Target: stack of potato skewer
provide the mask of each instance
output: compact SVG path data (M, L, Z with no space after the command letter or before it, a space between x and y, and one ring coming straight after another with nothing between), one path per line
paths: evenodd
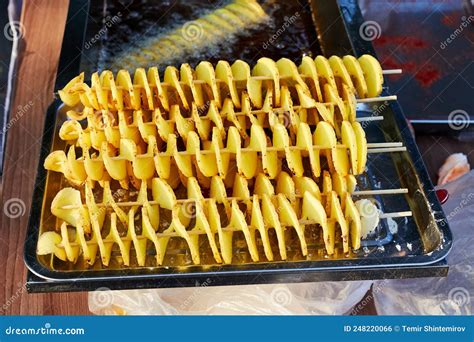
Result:
M368 147L363 129L356 119L356 98L377 97L382 91L383 76L379 63L371 56L365 55L357 59L350 56L312 59L306 56L299 67L285 58L275 62L267 58L260 59L251 71L244 61L236 61L232 66L221 60L214 69L208 62L201 62L194 71L186 64L179 70L167 67L161 84L157 68L136 69L133 81L127 71L119 71L115 79L109 71L92 75L91 87L85 83L82 74L71 81L59 94L64 103L72 108L60 131L60 137L71 145L68 151L53 151L44 163L48 170L61 172L75 188L63 188L54 200L50 211L61 220L60 232L51 231L41 234L37 254L53 254L60 259L76 262L80 256L93 265L99 252L103 264L108 265L115 244L124 265L130 265L132 244L138 266L146 265L147 243L154 247L157 265L166 264L166 250L170 239L178 237L185 241L193 263L200 264L200 236L204 235L216 262L232 263L233 254L233 234L241 232L248 248L250 261L261 261L256 235L258 230L266 260L273 261L275 252L269 237L269 230L275 230L279 259L286 260L287 252L285 227L293 227L300 242L301 256L308 255L306 228L316 225L322 228L324 247L328 255L334 253L337 226L339 228L344 252L359 248L362 228L361 213L351 198L356 183L354 175L364 172ZM122 189L129 189L125 202L115 194ZM378 214L376 206L370 205L363 210ZM141 224L136 223L136 212L141 214ZM138 194L133 195L130 186L138 188ZM102 194L102 203L96 203L96 197ZM76 156L77 147L82 150L82 156Z

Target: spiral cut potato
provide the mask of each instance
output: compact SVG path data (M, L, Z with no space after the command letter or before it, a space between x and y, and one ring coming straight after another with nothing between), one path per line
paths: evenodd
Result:
M118 56L113 61L113 67L128 68L132 68L136 65L146 65L160 61L168 61L202 50L218 43L228 41L231 35L244 31L265 21L268 17L256 0L234 0L227 5L211 12L195 20L186 22L182 25L164 34L147 39L138 47Z
M242 231L252 262L262 261L257 246L259 236L267 261L275 260L268 231L274 229L278 245L278 251L281 260L287 259L287 246L285 230L293 227L298 238L302 256L308 255L308 227L317 225L321 230L326 251L329 255L334 253L336 233L339 229L344 252L360 248L361 230L361 217L350 195L356 185L352 176L343 178L325 173L321 193L317 184L309 177L291 176L283 171L278 177L274 185L267 175L261 173L256 176L251 192L247 179L236 174L232 191L232 197L228 197L222 177L216 176L212 178L209 198L204 198L196 177L188 178L186 199L178 199L172 188L163 179L155 178L151 180L151 189L147 188L147 182L142 182L138 194L133 202L117 202L108 182L104 182L104 187L102 203L96 203L90 183L86 183L84 190L85 201L82 200L80 191L72 188L64 188L54 197L51 210L61 221L60 234L50 231L39 236L38 254L52 254L64 261L76 262L80 254L93 265L98 251L103 265L108 265L115 245L121 255L124 265L129 265L132 244L138 265L145 266L148 240L153 245L157 265L163 264L170 239L183 239L188 247L194 264L200 264L200 247L206 238L216 263L232 263L233 253L233 235ZM150 189L153 198L147 198Z
M66 113L71 120L64 122L59 133L61 139L68 141L75 141L84 133L89 136L82 138L95 148L99 149L104 136L113 147L118 147L120 136L140 137L146 142L148 135L159 135L165 142L170 132L177 132L185 141L189 131L196 131L202 141L210 140L213 127L217 127L221 133L225 135L225 126L236 126L243 138L248 138L247 129L252 124L258 124L266 128L270 127L276 122L282 123L289 128L292 133L296 133L299 123L304 122L314 126L320 121L326 121L334 127L338 136L340 132L340 122L345 120L355 122L355 103L347 102L341 106L328 103L324 104L315 102L304 108L312 99L303 101L304 105L297 107L293 106L289 89L284 86L281 93L282 105L278 108L272 108L272 91L268 90L262 110L252 110L248 95L244 93L242 97L242 110L238 112L229 98L224 99L223 107L219 110L214 100L210 101L206 107L200 109L192 102L191 112L185 112L177 105L172 105L169 112L164 112L157 108L152 110L117 111L97 110L87 107L81 112L70 110ZM87 120L87 127L83 131L80 120Z
M341 137L342 145L337 143L335 131L331 125L321 120L312 134L308 124L300 122L296 134L292 138L283 124L277 122L272 125L272 138L268 137L262 126L255 124L251 125L249 138L242 140L238 127L230 126L224 140L222 131L214 126L211 141L201 142L197 133L191 130L187 134L185 150L179 149L176 134L169 133L165 143L156 139L154 135L148 135L147 144L138 142L138 129L122 138L117 139L118 148L114 148L107 140L106 133L94 145L100 145L99 154L94 153L89 135L78 136L79 145L82 149L82 156L77 157L75 147L71 146L67 153L61 150L52 152L45 161L44 165L46 169L62 173L73 184L79 185L88 180L103 182L111 179L119 181L124 188L128 188L128 180L135 184L149 180L156 176L167 181L174 187L178 186L176 169L183 184L187 184L187 180L192 177L198 177L202 186L209 187L210 178L217 175L226 178L230 171L236 170L238 174L247 179L253 178L262 171L272 179L276 178L282 169L283 159L292 174L302 177L305 173L304 160L308 161L312 175L317 178L321 176L321 154L325 157L331 170L343 176L363 173L367 157L367 145L364 130L358 122L343 121L341 125Z
M137 69L132 79L128 71L120 70L115 77L110 70L92 74L90 87L80 74L58 93L68 107L68 120L61 126L59 136L70 146L65 150L53 151L44 162L45 169L61 173L76 188L66 187L58 192L51 205L51 212L57 219L57 229L40 234L37 251L41 255L53 254L61 260L76 263L80 258L93 266L99 256L104 267L117 255L123 264L145 266L174 264L168 260L178 246L185 246L193 264L209 263L204 249L210 250L214 263L231 264L240 254L233 249L248 248L247 262L286 260L294 254L310 257L308 249L320 242L329 256L339 244L344 253L360 248L361 232L371 231L378 222L378 209L369 201L353 203L351 196L356 186L355 175L364 172L367 159L367 142L363 128L356 120L356 97L373 97L381 94L383 79L380 64L372 57L365 55L357 59L351 56L312 59L306 56L299 67L285 57L276 62L262 57L253 68L239 60L232 64L221 60L214 68L209 62L200 62L194 70L187 64L165 68L163 84L157 68ZM250 5L237 0L234 5L240 9ZM366 205L376 218L366 219ZM299 247L295 250L290 240L296 240ZM154 262L146 255L154 255Z
M165 70L163 85L156 67L149 68L147 72L142 68L136 69L133 80L127 70L120 70L115 78L111 71L105 70L101 74L93 73L90 86L84 82L84 74L74 77L58 94L64 103L72 107L81 102L84 106L98 110L121 110L128 109L135 110L144 109L153 110L157 108L168 110L171 104L177 104L185 110L189 110L193 102L200 108L213 99L219 109L223 106L222 100L230 97L235 107L241 108L242 92L247 93L254 108L262 108L267 92L272 89L272 107L280 107L282 100L283 85L290 88L297 101L305 108L315 108L315 103L329 102L341 108L345 107L344 100L352 107L356 94L359 98L376 97L382 92L383 76L381 66L375 58L369 55L363 55L357 59L352 56L337 57L333 56L328 59L319 55L314 60L307 56L303 57L302 62L298 68L290 59L283 58L276 62L266 57L259 59L253 69L244 61L238 60L231 65L225 61L219 61L215 68L207 61L200 62L194 71L188 64L181 65L180 70L169 65Z

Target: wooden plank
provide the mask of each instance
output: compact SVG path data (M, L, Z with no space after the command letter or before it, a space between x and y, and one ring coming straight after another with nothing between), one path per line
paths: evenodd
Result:
M21 43L20 60L17 76L16 89L12 107L6 147L4 176L1 190L2 204L0 239L0 282L3 286L0 292L0 314L22 314L45 315L72 314L88 314L87 293L63 294L27 294L25 288L26 270L23 260L23 247L38 159L45 112L52 99L53 91L69 0L32 0L23 2L21 21L24 35ZM11 218L6 215L8 203L13 211L12 203L18 204L20 216Z

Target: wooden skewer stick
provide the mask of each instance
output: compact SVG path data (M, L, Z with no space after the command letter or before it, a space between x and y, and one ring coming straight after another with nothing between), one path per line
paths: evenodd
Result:
M396 95L395 98L386 97L379 100L374 100L378 97L375 98L357 99L357 103L362 103L382 101L389 101L396 100ZM264 76L251 76L250 78L254 80L268 81L272 81L274 79L272 77ZM394 74L398 74L402 73L402 69L393 69L389 70L383 70L382 73L389 75ZM198 85L208 84L208 82L201 80L192 80L193 84ZM175 88L172 84L165 82L161 82L160 85L165 88L170 87ZM279 80L293 79L293 76L279 76ZM143 89L143 86L138 84L134 84L131 86L135 89ZM238 83L246 82L247 80L243 79L239 80L234 79L233 82L237 84ZM215 78L215 83L225 83L225 81L217 78ZM122 86L116 86L116 90L122 90L129 91ZM110 87L102 86L101 89L106 91L110 91ZM149 88L156 88L156 84L148 84ZM300 74L299 76L302 78L309 78L310 76ZM186 82L179 81L178 83L181 85L187 86ZM96 91L93 87L90 87L92 91ZM54 94L57 95L57 93Z
M362 117L356 118L357 123L358 122L364 122L379 121L383 121L385 117L381 116L371 116L369 117ZM138 125L133 123L126 126L129 128L133 128L138 127ZM145 122L144 125L150 126L154 126L156 124L153 122ZM103 131L105 127L100 127L100 124L99 127L94 127L95 130L99 131ZM164 122L170 123L174 123L177 121L173 119L168 119ZM199 118L202 120L211 120L208 116L203 116ZM112 126L112 129L117 130L119 130L119 126ZM243 113L235 113L241 116L245 116L245 114ZM187 120L194 120L191 118L184 118ZM86 129L82 131L87 131L87 127ZM253 111L251 112L255 112L257 111Z
M412 211L403 211L405 212L381 213L379 214L379 218L382 219L396 217L408 217L412 216ZM156 233L157 238L170 237L180 237L182 236L175 232L168 233ZM204 235L208 233L203 230L196 230L195 229L187 231L187 234L192 235ZM317 222L312 220L299 220L299 224L304 225L308 225L317 224ZM222 228L222 231L227 232L236 232L241 230L234 228L229 225L229 226ZM106 238L102 240L105 243L114 243L115 241L109 238ZM86 245L95 245L98 243L94 241L86 241ZM121 237L121 241L130 241L133 240L129 237ZM70 246L79 246L80 244L76 242L70 242ZM257 228L249 225L248 228L250 230L256 230ZM137 236L137 239L146 239L146 236ZM61 248L63 248L62 242L56 245ZM282 227L292 227L289 225L281 224ZM334 221L334 218L328 218L328 221Z
M381 116L371 116L369 117L362 117L356 118L357 123L358 122L364 122L379 121L383 121L385 117ZM96 125L93 129L99 131L103 131L105 127L100 127L100 123L98 128ZM152 126L157 125L153 122L144 122L144 125L148 126ZM127 128L134 128L138 127L138 125L133 123L128 125L127 124ZM164 122L170 123L174 123L177 121L173 119L168 119ZM202 120L211 120L208 116L203 116L199 118ZM119 126L112 126L111 128L115 130L119 130ZM192 118L185 118L186 120L191 121L194 119ZM239 114L240 116L244 116L246 114L240 113ZM85 129L84 128L83 132L88 130L89 127ZM263 126L266 127L268 126Z
M384 70L383 69L382 74L386 75L401 74L402 74L402 69L387 69L389 70Z
M366 153L377 153L398 152L402 152L406 151L406 147L385 147L383 148L376 148L368 149ZM266 150L268 152L286 152L285 148L273 147L267 147ZM184 156L195 156L197 152L189 151L177 151L177 154ZM290 146L288 149L291 151L308 151L308 149L306 148L295 146ZM252 148L241 148L241 152L254 152L258 153L262 151ZM215 150L200 150L200 155L215 154ZM164 152L160 152L158 156L165 157L172 157L175 153ZM333 147L328 147L313 145L313 150L320 150L329 149ZM120 156L110 156L111 159L116 160L129 160L125 158ZM136 155L136 159L148 158L151 156L143 153L142 155ZM220 149L221 154L229 153L234 154L226 148L222 148L224 149ZM348 147L342 144L339 144L334 147L347 149ZM82 157L76 160L79 162L84 162L84 158ZM64 162L57 162L56 165L60 165ZM96 160L102 160L97 158ZM155 155L152 157L156 157Z
M379 148L369 149L368 148L367 153L378 153L397 152L404 152L406 151L406 147L391 147L387 148Z
M389 218L393 218L408 217L412 216L412 212L410 211L402 211L402 212L384 213L383 213L378 216L382 219Z
M383 121L384 119L384 117L382 116L371 116L367 117L362 117L356 118L356 121L361 122L379 121Z
M250 79L254 80L267 81L273 81L273 77L265 76L250 76ZM395 74L401 74L403 70L399 69L389 69L384 71L383 69L382 74L390 75ZM195 84L207 84L207 81L194 79L191 81ZM239 83L246 82L248 79L233 79L234 83ZM279 76L279 79L282 80L293 79L293 76ZM173 87L170 83L165 82L161 82L161 87ZM220 79L215 78L216 83L223 83L226 82ZM310 78L310 76L299 74L300 78ZM187 83L182 81L178 81L182 85L187 85ZM137 88L141 88L144 86L138 85L132 85ZM156 86L153 84L149 84L150 89ZM101 87L105 90L109 90L109 87ZM124 89L120 86L117 86L117 89Z
M397 74L401 74L402 73L402 69L389 69L385 70L382 70L382 74L387 75ZM254 80L267 81L272 81L273 79L272 77L266 76L251 76L250 78ZM279 79L282 80L293 79L293 76L279 76ZM202 80L193 80L193 83L198 84L205 84L206 82ZM306 78L310 78L310 76L299 74L300 77L304 79ZM234 80L237 82L243 82L248 81L245 79L242 79L238 80ZM216 78L217 83L223 82L225 81ZM162 83L162 85L163 85L168 83Z
M401 142L387 142L383 143L367 143L367 147L369 148L373 148L390 147L402 147L403 145L403 143Z
M408 189L404 188L400 188L398 189L379 189L373 190L355 191L350 195L355 196L365 196L386 195L390 195L403 194L408 193ZM175 203L180 204L193 203L199 201L207 202L216 199L210 198L205 198L203 199L177 199ZM115 202L117 206L122 207L126 207L141 206L144 204L139 202ZM73 205L67 205L60 207L61 210L65 210L78 209L82 207L87 208L87 204L81 206ZM234 196L225 198L229 201L235 200L240 201L245 201L252 200L252 197L235 197ZM95 203L99 207L110 207L112 206L102 203ZM151 205L156 205L160 202L152 200L147 202ZM303 198L303 196L295 194L295 198ZM326 196L326 194L322 193L321 196Z
M406 188L401 188L399 189L386 189L366 190L355 191L351 194L354 196L368 196L383 195L400 194L404 194L408 193L408 189Z
M376 102L391 101L395 101L397 100L397 96L395 95L391 95L389 96L381 96L372 98L368 98L356 99L357 103L369 103Z

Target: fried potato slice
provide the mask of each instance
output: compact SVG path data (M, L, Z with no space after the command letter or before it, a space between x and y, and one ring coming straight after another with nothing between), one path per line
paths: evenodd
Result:
M348 150L351 164L352 174L358 174L359 167L358 158L358 146L355 133L353 127L349 121L343 121L341 125L341 136L342 142Z
M103 142L101 148L101 156L106 170L109 175L114 179L120 181L124 181L127 177L127 166L128 160L124 159L119 159L109 155L109 150L108 146L106 142ZM127 146L129 139L121 139L121 146Z
M272 261L274 258L269 237L268 232L266 228L259 202L258 196L254 193L252 203L251 222L251 226L255 227L259 231L262 242L267 260Z
M236 60L232 65L231 69L233 76L236 81L246 81L246 87L251 103L257 108L261 108L263 104L262 81L251 78L250 66L245 62L241 60ZM242 108L244 108L244 101L242 98Z
M231 66L227 61L221 60L216 64L216 78L222 81L226 84L232 101L235 107L240 108L240 101L236 85L235 84Z
M280 58L276 63L280 76L285 77L291 78L295 83L301 87L304 93L309 95L309 89L307 85L301 76L299 72L297 67L294 62L287 58Z
M91 76L91 87L95 92L98 102L100 108L103 109L107 110L109 106L108 103L108 94L102 87L99 76L98 72L94 72Z
M252 125L251 130L251 135L250 142L248 146L256 151L260 152L263 170L272 180L276 177L281 169L281 164L278 155L277 151L271 151L267 150L267 144L266 135L264 130L262 126L256 125ZM248 159L243 163L248 162L256 164L257 160L255 152L249 152L247 151L242 153L243 156L248 154L254 160Z
M349 253L349 232L347 222L343 214L341 207L340 202L335 191L329 193L331 206L330 217L338 223L341 230L341 235L343 246L344 253Z
M346 177L344 177L337 173L334 173L330 176L332 176L332 185L333 189L341 199L344 198L344 197L348 190L347 188ZM342 207L342 202L341 205Z
M331 87L328 83L326 83L323 88L324 88L324 98L326 102L332 103L338 108L340 115L340 119L337 121L341 121L348 120L348 114L346 111L346 106L337 92L337 88L335 88Z
M290 200L290 201L293 205L293 207L295 207L296 195L296 191L295 184L292 178L287 172L283 171L281 172L280 172L277 178L276 191L276 193L285 195L286 198ZM294 176L297 177L299 176Z
M320 190L318 186L314 180L312 178L303 176L304 177L301 177L293 176L293 180L295 185L296 193L297 195L304 196L305 192L309 192L320 201L321 201L322 198Z
M353 122L352 127L355 135L357 147L357 164L358 162L357 172L354 172L354 174L360 174L364 172L366 167L367 159L367 142L364 130L359 122Z
M319 77L314 60L308 56L303 56L302 61L298 69L299 73L306 76L306 82L309 83L309 87L312 93L314 98L319 102L323 101L323 98L319 81Z
M361 240L361 220L360 215L349 193L346 193L344 200L345 204L345 218L349 225L349 232L351 243L352 249L356 250L360 248Z
M132 240L137 260L139 266L144 266L146 261L146 250L147 238L139 238L136 232L134 219L135 215L135 208L131 207L128 213L128 231Z
M278 244L280 255L282 260L286 260L287 256L285 238L284 230L280 222L277 211L269 195L264 194L262 198L262 212L264 220L266 226L270 228L274 228L277 236Z
M322 121L317 124L316 129L313 135L313 143L320 146L324 148L335 148L337 143L336 136L334 130L330 124L326 122Z
M38 240L37 247L37 255L44 255L53 254L61 260L66 262L67 258L66 253L64 249L57 246L61 243L62 239L61 235L53 231L49 231L41 234Z
M345 176L349 174L349 170L350 166L349 158L346 150L342 148L333 148L331 151L332 161L335 171L343 176Z
M259 173L256 178L255 180L254 187L254 193L257 195L261 196L264 194L270 195L274 195L275 194L275 190L269 178L265 174L261 173Z
M318 101L315 105L315 107L318 112L318 113L324 121L329 123L333 127L335 126L334 117L334 111L329 110L325 105L319 102Z
M196 68L196 75L199 80L204 80L209 87L212 93L213 98L219 108L221 108L222 103L219 88L216 82L216 77L214 69L211 63L206 61L201 61Z
M73 107L77 105L80 101L81 100L79 95L77 92L73 91L73 89L76 85L81 84L84 82L84 73L82 72L81 74L75 77L70 81L69 81L63 89L58 91L58 94L62 102L63 102L68 106Z
M301 122L298 127L297 136L296 146L303 148L307 150L307 154L309 158L311 170L314 176L315 177L319 177L321 172L320 160L320 156L321 150L313 148L313 139L311 135L311 130L308 124ZM323 126L317 134L321 134L321 130L325 131ZM333 138L329 133L330 139ZM304 156L304 149L302 153Z
M316 67L318 75L325 81L325 84L327 84L335 90L333 91L337 91L337 86L336 84L334 75L328 60L323 56L322 55L318 55L314 60Z
M357 185L357 181L354 175L347 175L346 180L347 187L347 191L351 194L355 191Z
M352 122L356 121L356 115L357 103L355 95L353 91L350 91L348 86L344 84L342 86L342 98L344 102L348 119L351 123Z
M143 98L143 101L146 105L145 109L154 110L154 105L152 92L147 79L147 74L144 68L136 68L133 80L134 85L138 85L140 87L134 87L134 93L136 100L137 98L139 103L141 98ZM142 108L141 103L137 109ZM143 93L146 96L142 96Z
M152 86L153 91L156 92L156 96L159 100L162 106L165 110L169 110L169 107L168 96L166 92L161 85L158 69L157 67L151 67L148 69L147 76L148 80Z
M251 257L254 262L259 261L259 258L256 241L255 230L250 230L246 221L245 216L241 210L240 210L236 200L232 200L232 208L231 217L229 221L229 226L234 227L242 231L244 235Z
M204 100L201 85L193 83L194 79L193 71L189 64L185 63L180 66L180 75L181 81L185 83L189 87L194 105L200 107L204 105Z
M239 174L243 175L247 179L253 178L256 173L257 169L257 151L241 151L241 140L240 135L237 128L231 126L228 131L227 148L230 152L235 154L237 170Z
M382 92L382 88L384 80L383 77L381 65L377 59L371 55L365 54L358 58L358 62L363 72L364 76L367 86L367 93L368 97L375 97L379 96Z
M181 102L184 108L184 109L189 110L189 105L183 89L180 83L178 78L179 72L176 68L172 66L168 66L165 70L164 78L164 82L169 83L174 90L176 91ZM200 78L199 75L198 78Z
M334 55L329 58L329 63L335 77L336 77L340 78L341 82L347 86L349 90L352 94L355 90L354 86L349 73L348 72L342 60L339 56Z
M67 158L65 152L61 150L57 150L50 153L45 160L43 167L47 170L49 170L62 173L67 177L67 173L69 172L67 162Z
M73 188L67 187L62 189L57 193L52 202L51 206L51 210L52 214L68 223L73 226L76 227L83 224L87 227L90 225L87 209L83 207L79 190ZM86 228L88 232L90 232L90 228Z
M286 161L288 166L292 173L298 176L302 176L304 172L302 156L301 155L301 151L295 150L290 149L290 138L288 132L286 128L283 124L278 123L273 126L272 130L273 134L273 147L280 148L284 149L286 157Z
M119 70L116 77L116 82L118 86L122 87L122 94L125 93L128 95L128 103L124 103L124 106L128 108L139 109L140 107L140 98L136 96L136 93L134 88L132 82L129 72L126 70Z
M331 192L333 189L331 174L329 171L325 170L323 171L323 175L322 190L323 194L327 194Z
M364 74L358 61L355 57L350 55L347 55L342 58L344 65L351 77L359 98L366 98L368 93L367 84L365 79Z
M233 231L224 231L222 228L220 216L217 205L215 200L211 200L208 205L209 215L209 222L211 230L218 233L219 242L220 250L224 264L230 264L232 261L233 254L232 243L233 235Z
M296 92L297 90L298 97L300 104L303 108L314 108L317 104L316 100L311 96L310 92L303 87L299 84L296 84L295 86Z
M308 254L306 241L304 234L304 226L300 225L297 215L290 203L289 199L288 199L282 194L277 194L278 207L278 211L280 222L284 225L290 226L294 228L297 234L300 241L300 245L303 257Z
M308 191L303 194L302 219L305 220L305 219L314 221L320 225L323 231L323 239L325 244L326 252L330 255L334 254L334 232L330 230L334 228L329 227L326 213L322 204L314 195Z
M265 57L261 57L257 62L252 71L252 76L262 76L271 77L273 84L273 91L275 103L275 106L280 106L280 77L277 65L272 59Z

